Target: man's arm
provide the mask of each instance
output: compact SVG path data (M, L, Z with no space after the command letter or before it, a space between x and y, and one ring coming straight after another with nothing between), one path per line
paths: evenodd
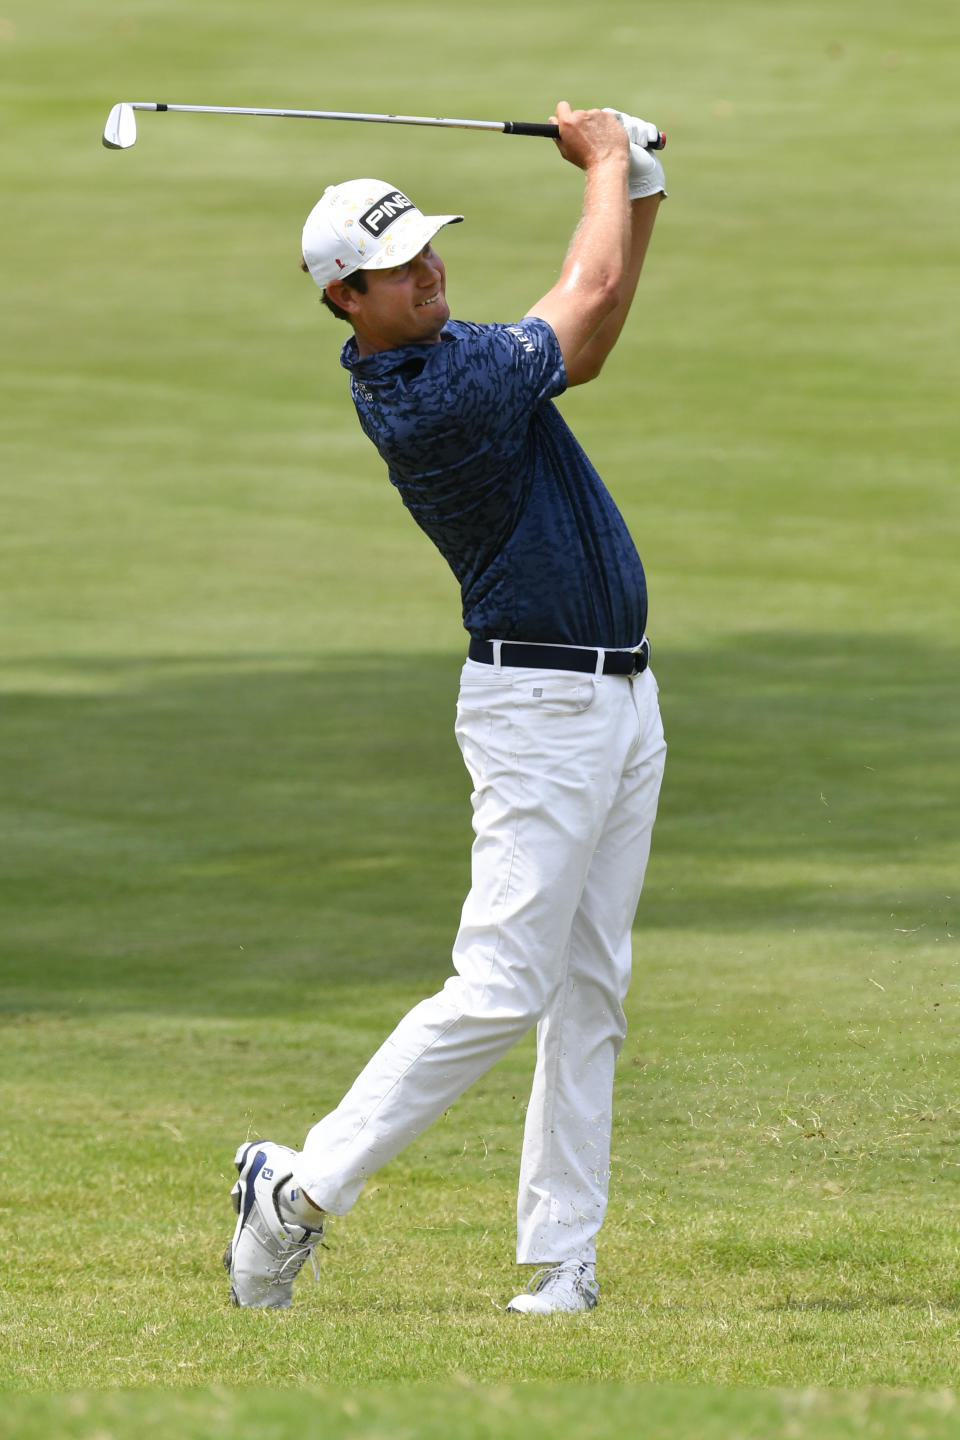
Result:
M628 265L621 284L619 300L615 310L607 317L584 345L569 361L564 356L568 387L581 384L596 378L622 330L632 304L652 233L662 193L631 201L631 239Z
M526 313L548 321L560 345L569 384L581 382L571 379L578 357L607 323L613 324L622 306L632 255L631 213L627 193L629 145L625 131L616 116L606 111L572 111L566 102L558 103L555 119L561 132L557 144L566 160L584 170L586 177L582 216L572 239L557 283Z
M644 193L653 183L644 172L654 165L643 151L628 148L630 193L634 193L635 168L641 169L640 198L628 202L624 220L627 233L620 232L625 243L615 301L597 320L598 304L604 304L599 293L592 294L592 280L598 293L602 290L603 276L590 270L605 258L596 246L603 233L594 230L596 199L591 182L593 174L601 168L606 186L612 182L603 155L583 152L577 126L582 116L593 116L596 112L570 112L568 106L560 105L555 119L562 129L558 145L565 158L588 172L583 214L558 283L528 312L550 322L561 345L568 386L578 385L595 378L620 335L632 304L662 195ZM645 123L615 111L604 111L616 119L630 139L641 141L641 132L650 128ZM605 191L609 205L611 192ZM575 276L579 284L570 283Z

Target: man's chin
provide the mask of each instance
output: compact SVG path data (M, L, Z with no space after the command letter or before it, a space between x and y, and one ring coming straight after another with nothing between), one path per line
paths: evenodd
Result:
M450 318L450 312L446 304L438 301L438 302L420 312L420 329L425 338L438 338Z

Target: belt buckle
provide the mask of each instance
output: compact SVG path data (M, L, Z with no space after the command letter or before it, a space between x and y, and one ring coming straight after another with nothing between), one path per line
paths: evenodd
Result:
M645 636L638 645L631 652L634 657L634 667L631 673L634 677L643 672L647 667L649 663L649 654L650 648L648 639Z

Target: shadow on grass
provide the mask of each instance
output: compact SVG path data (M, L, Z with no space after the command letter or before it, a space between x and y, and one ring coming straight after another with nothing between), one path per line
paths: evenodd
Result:
M469 874L469 786L452 733L459 658L433 655L375 656L311 663L299 655L225 659L34 662L32 685L6 684L2 707L5 1009L159 1008L231 1015L317 1004L337 984L424 987L442 982ZM954 844L958 652L876 637L762 634L732 637L708 650L656 655L670 754L643 923L662 927L861 926L878 912L931 901L926 865Z

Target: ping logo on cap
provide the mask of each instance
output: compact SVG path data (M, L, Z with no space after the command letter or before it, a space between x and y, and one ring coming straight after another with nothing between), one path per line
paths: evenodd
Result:
M384 196L360 217L359 223L373 238L378 238L384 229L400 214L416 208L410 200L400 191L393 191Z

